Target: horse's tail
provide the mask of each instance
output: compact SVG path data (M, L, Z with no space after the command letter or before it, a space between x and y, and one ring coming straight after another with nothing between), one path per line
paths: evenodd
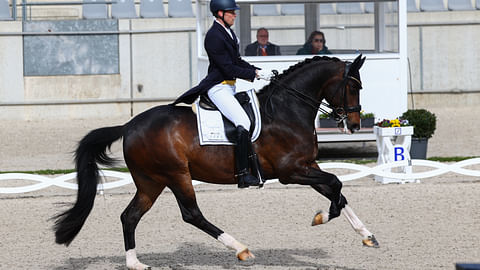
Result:
M54 217L55 221L54 229L56 238L56 243L68 246L79 232L87 218L93 207L97 189L97 185L99 181L99 176L97 163L105 165L113 165L116 161L108 156L106 151L110 148L111 144L122 137L122 133L123 126L116 126L112 127L107 127L94 130L89 133L81 140L75 153L75 157L78 188L77 199L72 208Z

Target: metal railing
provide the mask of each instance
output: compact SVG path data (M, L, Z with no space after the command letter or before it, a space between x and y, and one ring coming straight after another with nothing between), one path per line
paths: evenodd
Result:
M189 87L193 86L193 58L192 48L194 48L192 33L194 33L196 29L193 27L186 27L184 28L158 29L154 30L129 30L107 31L84 31L62 32L0 32L0 37L5 36L45 36L68 35L130 35L130 40L133 35L155 34L174 33L188 33L188 48L191 48L186 52L189 56L188 69L188 75ZM167 97L163 96L146 98L137 98L133 97L134 86L130 84L130 98L115 98L93 99L86 99L80 100L76 99L54 100L38 100L32 101L10 102L0 101L0 107L24 106L59 105L70 105L93 104L104 104L127 103L133 104L134 103L159 102L172 102L176 97ZM130 50L129 65L132 66L132 55L133 53L131 43L129 47ZM132 67L130 70L130 77L134 76Z
M27 7L38 6L55 6L64 5L68 6L83 5L92 5L105 4L110 5L114 3L116 3L116 1L103 1L91 2L75 1L55 2L36 2L28 3L27 0L22 0L22 20L25 21L27 17ZM30 10L30 21L31 19L31 15L32 13L30 8Z

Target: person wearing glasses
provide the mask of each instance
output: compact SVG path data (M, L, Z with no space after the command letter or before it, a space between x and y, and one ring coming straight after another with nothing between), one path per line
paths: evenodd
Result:
M257 30L257 41L248 45L245 49L245 56L261 56L280 55L280 47L276 45L269 42L269 34L267 29L262 27Z
M201 95L208 97L216 106L223 115L234 124L236 128L234 153L235 159L235 176L238 182L238 188L244 188L261 184L259 179L251 174L248 157L253 150L249 131L251 124L250 120L238 101L234 96L236 89L235 84L237 79L241 79L252 81L256 78L261 79L269 80L272 75L269 71L261 70L241 59L239 51L239 42L234 32L231 28L236 18L236 10L240 9L234 0L212 0L210 3L210 10L215 18L213 24L206 34L204 44L209 60L208 74L197 86L192 88L175 100L172 104L184 103L191 104Z
M296 54L299 55L307 55L326 54L331 54L331 53L328 49L328 48L325 44L326 42L325 37L323 32L319 31L313 31L310 35L307 41L303 46L303 47L298 50Z

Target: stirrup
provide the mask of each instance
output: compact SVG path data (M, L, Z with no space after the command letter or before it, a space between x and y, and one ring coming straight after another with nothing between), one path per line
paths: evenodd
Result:
M237 178L238 184L238 188L246 188L252 186L259 186L259 187L263 186L263 183L257 178L250 173L245 171L244 171L234 176Z

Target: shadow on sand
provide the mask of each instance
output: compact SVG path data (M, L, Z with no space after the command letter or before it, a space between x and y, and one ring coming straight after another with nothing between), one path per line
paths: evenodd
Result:
M353 269L339 266L319 264L315 263L317 259L328 258L328 254L321 249L284 249L254 250L256 258L246 262L238 261L234 255L233 251L227 250L220 251L216 249L203 244L195 243L183 243L176 251L169 253L157 253L139 254L138 257L140 261L155 268L184 269L195 269L200 267L205 268L213 267L227 269L236 269L272 267L278 266L279 268L322 269L336 269L349 270ZM64 265L54 267L55 270L71 269L80 270L90 268L96 264L104 264L110 269L125 269L125 256L115 256L107 257L103 256L93 257L71 258L66 260Z

